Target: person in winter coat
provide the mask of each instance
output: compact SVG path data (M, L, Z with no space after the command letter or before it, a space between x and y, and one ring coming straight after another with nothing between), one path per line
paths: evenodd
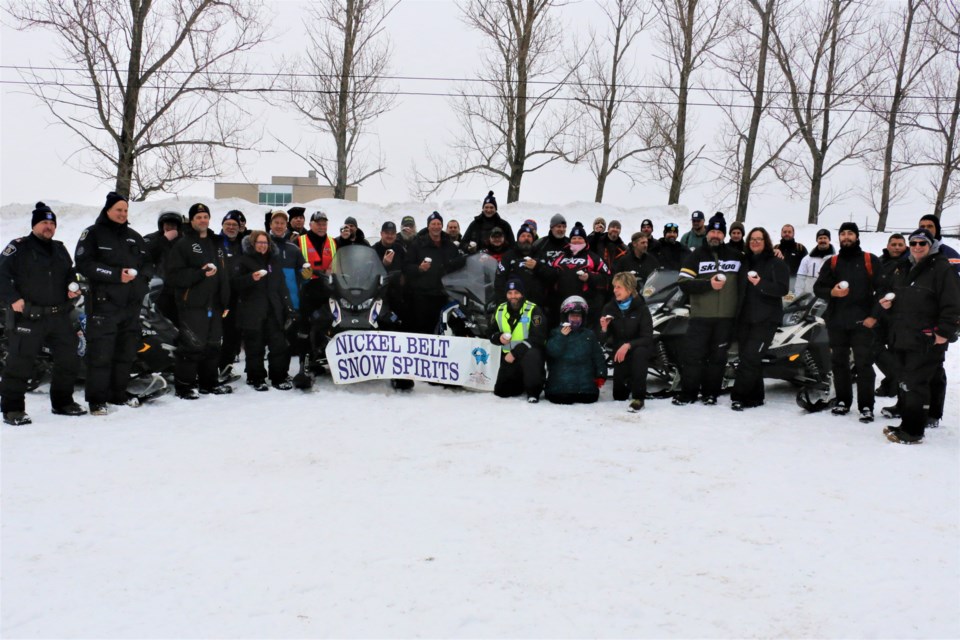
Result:
M900 364L900 382L898 400L901 418L901 425L884 428L885 434L891 442L909 444L921 442L928 424L928 408L931 403L931 382L942 368L948 344L956 341L960 330L960 280L946 257L939 254L936 240L928 230L921 228L910 234L909 241L912 267L904 281L893 289L894 299L881 298L880 305L886 312L892 314L893 346Z
M621 272L613 276L613 299L604 306L600 322L601 337L614 349L613 399L618 401L633 398L627 407L631 413L641 410L644 406L647 372L653 341L652 318L645 301L638 293L638 280L631 272Z
M496 259L499 264L503 256L508 249L503 230L497 227L492 230L489 235L487 245L482 248L482 252Z
M507 251L502 257L499 264L494 285L498 302L506 301L507 282L512 278L519 278L523 284L524 298L538 305L546 316L547 312L544 308L547 301L547 292L553 278L550 273L551 267L541 259L537 259L534 255L534 232L528 225L524 224L519 228L516 245Z
M628 248L620 236L622 225L618 220L611 220L605 233L601 236L597 242L597 248L600 250L595 251L609 267L613 267L614 263L627 253Z
M632 235L630 247L627 252L614 263L613 274L624 272L632 273L636 278L638 285L642 285L650 274L660 267L659 261L648 251L649 237L643 232L637 232Z
M242 241L244 237L240 232L240 220L243 216L241 211L235 209L228 212L224 217L221 224L221 231L218 236L218 240L223 250L226 270L229 275L233 275L242 252ZM242 348L241 332L237 324L236 314L229 314L223 320L223 336L218 367L221 380L237 379L232 370ZM236 291L231 290L231 299L227 308L236 309Z
M53 239L57 225L56 215L44 202L38 202L32 213L30 234L10 242L0 255L0 303L8 306L6 318L7 351L0 384L0 408L5 423L14 426L30 424L32 420L25 412L25 395L35 371L37 358L45 345L49 347L53 361L52 376L49 395L53 414L76 416L87 414L86 410L73 400L74 384L80 368L77 333L70 316L74 300L81 295L70 255L62 243Z
M209 231L210 213L205 204L197 203L189 208L190 227L176 244L169 257L168 275L175 289L180 320L175 369L175 391L179 398L191 400L198 398L200 394L227 394L232 392L232 387L220 384L218 366L222 335L222 319L228 314L230 298L229 276L223 250L216 235Z
M687 250L691 250L699 248L704 244L707 233L707 229L704 224L705 220L705 214L701 211L694 211L691 215L691 230L685 233L679 240L679 244Z
M270 239L277 250L277 254L285 280L293 308L299 312L300 308L300 294L304 275L307 271L300 247L296 244L290 243L289 238L288 221L286 211L276 210L271 213L269 229Z
M607 225L605 219L602 217L598 217L594 219L592 226L592 232L587 235L587 243L591 251L595 253L602 254L598 243L605 234Z
M791 275L797 275L799 266L803 258L807 256L807 249L795 240L795 228L790 223L782 226L780 243L774 247L774 253L776 257L784 260L788 265Z
M165 262L166 258L180 234L183 218L180 213L172 211L164 211L159 215L157 223L158 230L143 237L147 253L154 268L154 275L165 282L155 302L156 309L174 324L178 323L173 287L169 285L165 276Z
M564 217L559 213L552 216L550 222L550 226L548 234L534 242L533 251L534 257L550 265L569 243L569 239L566 235L567 223Z
M577 223L571 232L570 242L551 264L555 280L554 300L564 300L573 295L578 295L587 300L591 312L587 319L588 326L592 328L597 326L602 306L609 288L610 274L609 269L602 258L587 248L586 233L581 224ZM555 303L555 309L561 305Z
M139 406L139 401L126 392L141 335L139 314L153 271L143 238L129 226L127 198L111 191L95 224L82 232L75 253L77 271L89 280L89 288L86 296L87 328L85 397L92 415L106 415L107 403Z
M500 347L501 356L497 379L493 393L499 397L514 397L526 392L528 402L537 403L544 384L544 360L543 351L547 329L543 314L535 303L525 300L522 279L515 277L507 281L506 290L507 301L498 306L491 320L491 342Z
M920 218L918 227L929 231L937 242L939 246L937 253L941 254L954 268L960 276L960 253L955 249L945 244L942 238L942 230L940 218L932 214L926 214Z
M495 227L503 231L508 248L513 243L514 235L511 225L505 220L499 216L497 204L493 191L490 191L483 201L481 214L477 215L464 232L460 245L461 249L469 253L473 253L488 245L490 233Z
M243 254L231 279L231 288L237 292L237 322L242 334L246 355L246 383L258 391L268 391L266 380L268 375L273 388L287 391L293 386L288 376L290 354L284 331L285 323L294 321L294 313L279 260L278 252L267 234L261 231L255 231L243 241ZM269 349L268 370L264 368L264 355Z
M878 322L875 332L876 336L874 361L884 376L874 393L878 396L896 397L899 382L897 358L892 348L892 328L889 323L889 314L882 313L877 316ZM902 283L912 266L906 240L902 234L894 233L888 238L888 242L880 257L881 273L877 288L877 294L881 297ZM884 408L884 416L889 412L889 408Z
M671 222L664 225L664 235L658 242L654 255L658 260L663 269L678 271L682 268L682 264L683 260L689 252L685 247L678 242L679 226L675 223Z
M441 309L448 300L442 284L442 277L446 274L459 269L465 265L466 258L446 235L443 229L443 220L440 214L434 210L427 219L427 234L418 237L408 245L404 267L404 275L411 295L410 317L410 330L417 333L431 334L435 332L439 319Z
M758 226L749 232L747 239L749 249L742 268L747 270L747 280L737 328L739 362L734 385L731 395L731 409L738 411L763 405L765 398L761 356L770 345L778 327L782 324L783 308L783 298L789 291L790 274L788 265L782 260L775 257L770 236L764 228Z
M605 382L607 369L602 348L594 332L585 326L589 308L587 303L581 296L572 296L562 302L560 309L562 325L552 330L546 344L548 371L545 390L545 396L548 401L558 404L595 403L599 396L599 388Z
M826 229L819 229L816 235L816 246L801 261L796 276L795 294L799 295L803 293L812 293L813 284L818 276L823 263L836 253L831 241L831 232Z
M854 222L845 222L840 227L839 235L840 249L838 255L824 262L814 287L815 295L828 301L825 317L831 351L833 379L837 402L831 412L835 415L847 415L852 405L852 381L849 362L852 349L856 372L858 404L861 422L872 422L875 397L873 359L875 335L873 330L877 321L874 315L875 293L881 271L879 261L876 256L862 251L859 240L859 229Z
M706 244L686 256L679 277L679 286L690 298L690 309L688 326L681 352L681 390L673 400L674 405L685 405L696 401L700 393L705 405L715 405L720 391L730 343L735 333L735 320L746 283L742 266L743 254L724 243L726 224L723 214L717 213L709 220Z
M739 250L746 255L748 249L744 236L745 232L745 226L740 222L736 221L731 224L729 230L729 238L727 242L728 245Z

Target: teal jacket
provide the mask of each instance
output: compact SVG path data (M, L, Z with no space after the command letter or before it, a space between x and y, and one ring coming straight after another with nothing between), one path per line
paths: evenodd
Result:
M574 394L590 393L597 390L595 379L606 378L606 362L600 343L592 330L582 328L573 330L569 335L563 335L560 328L554 328L546 343L548 371L545 391L546 395Z

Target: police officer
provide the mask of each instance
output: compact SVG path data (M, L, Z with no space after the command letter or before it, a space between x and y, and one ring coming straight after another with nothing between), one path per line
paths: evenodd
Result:
M126 392L141 335L139 313L153 270L143 238L129 226L127 198L111 191L95 224L82 232L75 253L77 270L89 280L90 286L86 297L87 333L85 396L92 415L106 415L107 403L139 406L139 400Z
M168 275L175 288L180 320L180 334L176 357L175 386L178 397L191 400L198 398L200 394L229 394L233 388L219 382L218 361L222 337L222 318L228 314L230 297L229 276L223 250L216 235L209 231L210 211L203 203L196 203L189 208L190 227L176 244L168 259Z
M535 304L524 299L523 279L515 276L508 280L506 287L507 302L501 303L495 311L491 324L492 329L491 342L501 347L501 358L494 393L499 397L514 397L526 391L529 403L537 403L544 384L544 361L543 350L546 337L546 323L540 308Z
M32 213L32 233L11 242L0 255L0 302L9 306L6 325L9 336L8 355L0 383L0 400L4 423L12 425L31 424L31 419L25 412L25 394L34 371L35 361L44 343L49 345L54 359L50 395L53 414L77 416L86 414L86 410L73 401L74 384L80 365L77 349L77 334L73 328L69 313L74 305L69 301L80 296L71 258L61 242L53 240L57 225L55 213L41 201Z

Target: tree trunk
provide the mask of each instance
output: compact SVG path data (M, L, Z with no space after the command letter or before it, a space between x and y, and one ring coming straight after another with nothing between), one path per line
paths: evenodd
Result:
M139 103L143 31L144 24L151 7L150 0L141 3L133 0L130 4L132 15L130 53L127 69L127 85L124 93L122 122L118 150L117 172L115 190L119 195L130 197L135 159L137 118Z
M526 13L522 14L522 20L519 24L522 32L518 34L516 71L517 75L517 86L513 157L509 159L511 171L508 189L508 203L519 200L521 184L524 172L527 144L527 130L526 125L527 115L528 81L528 57L534 22L537 17L532 6L528 4Z
M944 153L944 158L939 186L934 206L933 214L940 218L943 210L952 174L955 169L954 160L956 154L958 119L960 119L960 74L958 74L957 83L946 143Z
M674 147L674 163L668 200L668 204L678 204L682 189L686 160L686 126L689 77L690 77L695 14L698 0L690 0L687 5L686 23L682 26L684 42L683 63L680 71L678 97L676 136Z
M336 183L334 187L334 199L346 199L347 173L347 161L348 151L347 147L350 86L354 54L356 0L347 0L346 5L343 58L341 66L337 113L337 125L335 134L336 146Z
M755 149L763 107L765 84L765 76L769 43L771 14L774 0L767 0L765 11L761 11L762 26L755 93L750 125L744 152L744 158L737 202L736 221L743 223L746 217L751 186L754 179L752 168ZM754 3L754 8L759 10L759 5Z
M817 224L819 216L820 198L824 160L821 155L814 159L811 175L811 185L808 209L808 217L807 222L810 224Z

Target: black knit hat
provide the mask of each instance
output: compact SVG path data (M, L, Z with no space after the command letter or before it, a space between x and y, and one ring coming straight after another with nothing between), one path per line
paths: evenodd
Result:
M524 284L522 279L518 276L513 276L507 281L506 288L507 291L514 290L524 294Z
M583 226L580 222L576 222L573 229L570 232L570 238L576 237L580 237L586 239L587 235L585 230Z
M843 222L839 228L839 232L850 231L854 233L858 238L860 234L858 226L855 222Z
M57 220L55 213L42 201L36 203L36 208L33 210L32 215L31 228L42 221L48 220L52 221L56 226Z
M833 238L832 237L830 231L827 229L823 228L823 229L818 230L815 237L818 238L822 236L826 236L829 239Z
M199 213L206 213L210 216L210 210L205 204L201 203L196 203L191 205L188 211L188 220L192 221L195 216Z
M484 199L483 202L484 205L488 204L488 203L493 205L495 210L498 209L496 200L494 196L494 192L491 190Z
M438 211L434 211L427 217L427 225L434 220L439 220L442 224L443 219L441 215Z
M112 191L107 194L105 204L101 212L101 215L104 214L113 207L116 203L121 201L126 202L128 201L127 197L121 195Z
M521 234L527 233L536 238L536 233L534 229L527 224L522 224L519 228L517 235L517 239L518 241Z
M924 222L925 220L932 221L935 226L936 231L935 235L935 239L941 239L942 235L941 221L938 217L932 214L926 214L919 219Z
M223 223L229 220L233 220L239 224L245 224L246 220L244 214L240 211L235 209L230 211L223 217Z
M928 229L918 228L918 229L909 234L909 240L911 241L915 239L927 240L928 243L932 245L935 239Z
M653 223L651 219L643 219L641 223L641 230L644 226L648 226L652 228L654 227Z
M296 206L298 207L292 207L287 210L288 215L291 220L295 218L305 218L306 209L303 207Z
M708 220L707 230L719 230L726 235L727 227L723 212L717 212Z

